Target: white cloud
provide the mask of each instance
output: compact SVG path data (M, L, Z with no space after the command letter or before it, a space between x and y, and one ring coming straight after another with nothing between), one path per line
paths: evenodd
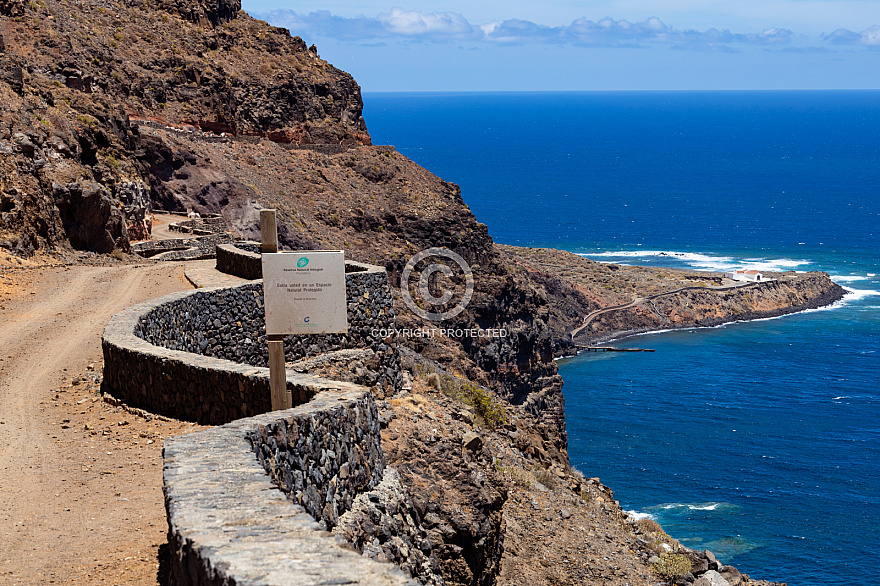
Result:
M423 13L419 11L407 11L398 7L394 7L389 14L380 14L376 20L383 25L384 29L389 33L407 36L439 36L452 37L473 35L474 29L462 15L452 12L441 12Z
M676 49L735 52L738 46L788 47L795 35L791 30L780 27L767 28L758 32L735 33L727 29L710 28L703 30L674 28L655 16L636 22L608 17L597 21L579 18L564 26L547 26L527 20L509 19L474 25L458 12L426 12L396 7L375 17L341 17L324 10L303 15L287 9L259 15L275 24L291 28L295 34L322 36L344 41L365 43L393 39L409 42L459 42L503 44L556 44L591 47L639 47L663 45ZM880 47L880 26L872 26L859 33L840 28L821 39L837 45L855 44Z
M880 25L874 25L861 33L861 42L863 45L874 46L880 46Z
M876 47L880 46L880 25L874 25L859 33L854 32L843 28L838 29L827 35L823 35L823 39L839 45L861 45L871 47Z

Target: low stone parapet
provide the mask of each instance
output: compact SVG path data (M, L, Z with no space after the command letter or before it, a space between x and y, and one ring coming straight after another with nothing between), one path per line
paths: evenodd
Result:
M141 318L157 308L185 300L195 292L184 291L133 306L115 315L105 328L102 340L104 359L104 374L102 390L132 405L177 418L215 425L271 411L268 369L155 345L136 334ZM311 399L315 392L317 378L290 372L288 387L296 404L303 403ZM323 381L325 388L334 388L334 381Z
M218 245L216 249L216 268L220 272L251 280L262 279L261 257L258 243L247 243L247 249L244 244L232 243ZM256 244L256 250L252 249Z
M320 384L311 387L315 394L310 402L295 408L239 420L216 428L166 439L164 450L164 486L174 582L180 586L201 585L311 585L315 584L416 585L399 568L389 563L380 563L359 554L342 538L328 532L357 496L380 483L384 466L376 407L368 389L338 382L339 390L319 391Z

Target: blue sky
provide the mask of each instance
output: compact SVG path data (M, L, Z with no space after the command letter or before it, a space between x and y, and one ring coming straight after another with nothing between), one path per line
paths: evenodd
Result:
M768 89L880 89L880 1L871 0L623 0L484 1L448 0L441 3L417 0L404 4L379 0L314 1L244 0L243 8L256 17L287 28L310 44L316 44L322 58L353 74L365 91L498 91Z

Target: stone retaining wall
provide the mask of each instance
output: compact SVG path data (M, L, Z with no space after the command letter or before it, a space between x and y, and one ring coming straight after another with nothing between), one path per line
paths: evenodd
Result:
M227 584L315 584L320 582L387 585L414 584L392 564L381 564L359 555L342 538L326 533L350 507L358 495L375 487L382 479L384 465L376 406L369 389L352 384L288 371L286 383L299 407L270 414L268 370L153 345L134 334L143 317L159 307L173 305L203 291L186 291L128 308L112 318L103 335L105 365L103 389L130 403L160 413L216 424L238 419L226 425L165 440L164 485L174 580L178 585Z
M372 488L382 480L384 461L381 445L378 413L371 392L365 391L352 400L338 393L323 394L320 401L313 401L283 418L259 425L247 435L261 464L278 487L329 530L336 526L340 515L348 511L357 495ZM332 394L339 401L326 400Z
M176 231L186 233L192 233L196 235L205 235L217 233L223 233L227 231L227 225L225 220L219 215L212 215L199 218L189 219L170 223L168 227L170 231Z
M131 244L131 252L148 258L167 251L185 250L196 245L197 239L192 237L185 238L162 240L149 240Z
M358 554L343 538L325 531L349 508L357 495L381 482L384 465L375 404L369 391L352 385L337 391L319 392L320 384L307 383L316 394L310 403L291 409L240 420L220 427L166 439L164 450L164 487L174 583L178 585L282 585L353 584L399 586L416 584L393 564L380 563Z
M218 245L216 253L217 262L216 267L218 271L245 279L254 280L262 278L261 249L261 243L249 241L238 241L233 243ZM366 272L384 273L385 269L378 266L346 260L346 273Z
M371 511L391 498L398 508L410 500L399 482L385 481L377 408L371 390L355 384L287 371L287 384L298 407L270 413L268 369L151 344L142 337L144 324L158 315L181 318L191 325L196 314L178 314L175 310L202 308L204 304L186 305L193 300L258 299L259 282L240 287L179 292L126 309L112 318L102 338L105 361L103 389L133 405L160 413L222 426L167 439L164 448L164 485L173 581L180 586L209 585L355 584L392 586L417 584L396 566L376 561L355 551L371 546L370 556L380 551L428 584L440 584L430 549L422 552L415 545L424 541L425 532L413 510L405 510L407 523ZM366 515L383 519L377 535L362 535L360 519ZM345 519L345 531L327 532Z
M260 243L239 243L218 245L216 251L216 267L218 271L245 279L254 280L262 278L262 270L260 250Z
M262 367L268 366L268 353L263 300L263 285L261 281L233 288L203 289L157 306L142 316L134 331L137 336L154 345L169 349L229 360L248 365ZM371 370L376 373L369 382L384 395L399 391L403 384L399 356L396 349L373 333L394 326L395 317L389 283L384 269L360 263L346 263L361 271L346 273L349 334L287 336L284 340L286 362L298 361L308 357L348 348L371 349L377 357Z
M232 237L227 233L206 233L208 235L185 238L162 240L153 240L135 243L131 247L132 252L146 258L152 258L156 260L170 261L177 260L203 260L215 258L216 254L215 250L218 246L232 241Z
M104 377L101 389L133 406L178 418L210 425L216 425L271 411L268 369L154 345L135 334L143 316L167 304L173 305L183 301L195 292L184 291L130 307L111 318L103 333ZM315 394L311 384L317 377L289 372L287 385L295 404L307 402ZM335 388L334 381L325 381L325 388Z

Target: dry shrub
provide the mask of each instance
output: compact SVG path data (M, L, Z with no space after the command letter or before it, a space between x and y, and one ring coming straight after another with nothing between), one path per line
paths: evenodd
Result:
M665 533L662 528L655 520L646 517L637 520L635 524L638 529L643 533L650 534L654 533L658 533L662 534Z
M546 469L538 470L534 475L536 480L546 487L553 488L556 482L556 477L551 471Z
M675 580L684 576L690 572L693 565L687 556L680 554L662 554L659 560L651 565L651 570L661 578L668 581Z
M533 488L535 481L535 477L528 471L524 469L516 467L503 467L502 471L505 478L514 485L529 489Z
M437 390L440 390L441 387L439 374L435 373L431 373L426 376L425 381L428 386L432 387Z

